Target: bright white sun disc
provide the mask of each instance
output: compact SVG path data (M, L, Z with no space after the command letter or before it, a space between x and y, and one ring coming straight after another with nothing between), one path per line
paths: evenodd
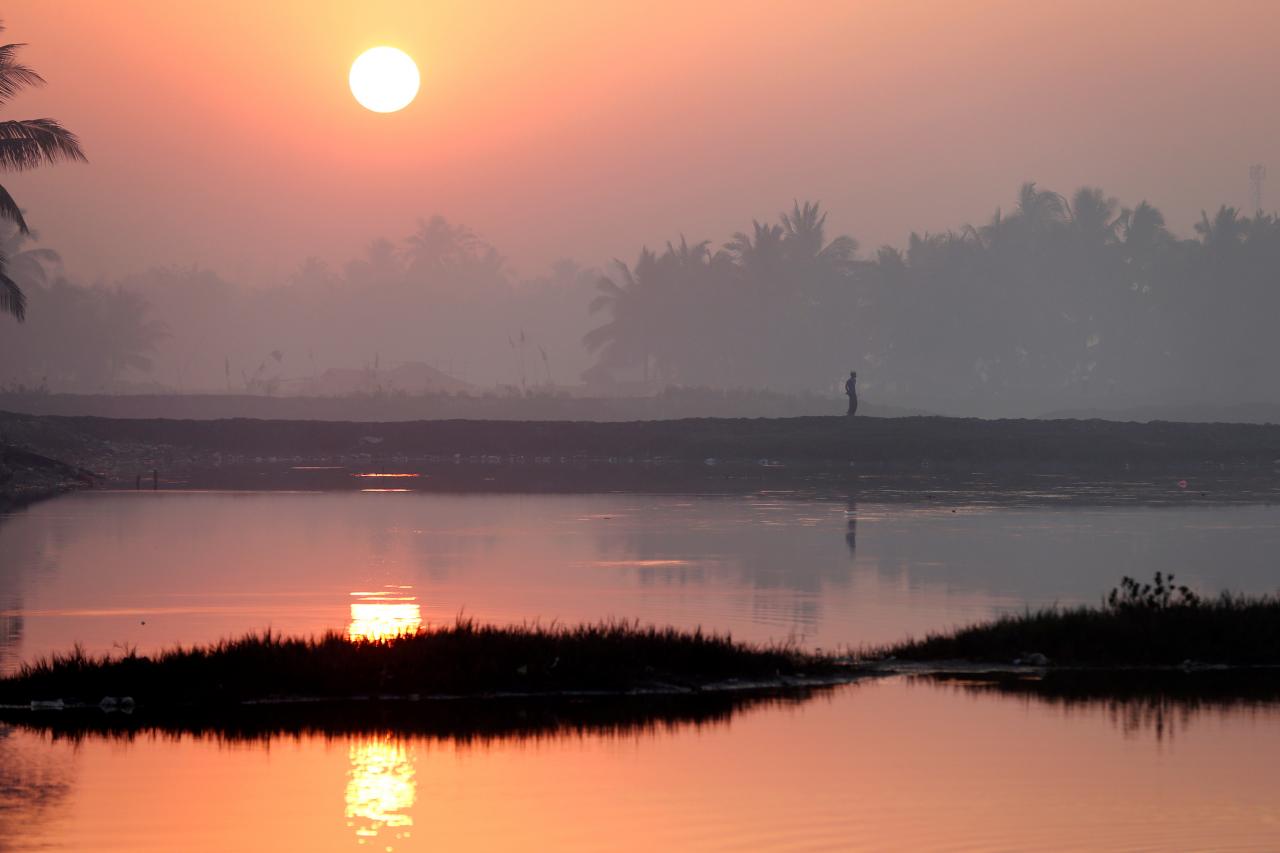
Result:
M352 64L349 75L349 83L353 95L360 104L371 111L383 113L394 112L404 108L414 100L420 85L419 71L412 58L395 47L381 46L364 51Z

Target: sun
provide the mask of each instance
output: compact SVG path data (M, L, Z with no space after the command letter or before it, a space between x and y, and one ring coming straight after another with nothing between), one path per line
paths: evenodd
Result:
M418 68L410 56L396 47L380 46L364 51L352 64L349 75L349 84L353 95L360 104L371 111L382 113L396 112L409 105L417 95L421 83Z

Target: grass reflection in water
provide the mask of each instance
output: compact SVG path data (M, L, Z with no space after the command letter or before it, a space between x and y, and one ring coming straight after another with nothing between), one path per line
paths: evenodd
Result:
M142 738L213 740L225 744L269 744L281 740L294 742L309 738L349 739L352 744L412 739L420 743L438 742L461 746L481 746L508 741L544 742L564 738L633 738L661 736L683 730L725 726L737 715L771 709L794 709L815 698L834 696L837 690L857 687L853 685L797 688L766 693L722 692L664 695L557 696L408 701L319 701L294 704L259 703L234 706L172 709L140 707L131 714L102 712L97 708L38 714L0 709L0 720L17 728L42 733L53 741L66 740L76 743L97 737L127 743Z
M1149 734L1157 743L1172 739L1201 718L1220 718L1232 715L1263 717L1280 715L1280 669L1272 667L1249 668L1189 670L1063 670L1032 676L1010 673L964 674L936 674L913 677L912 682L945 686L976 697L997 697L1030 705L1037 704L1060 708L1065 714L1103 712L1126 739Z

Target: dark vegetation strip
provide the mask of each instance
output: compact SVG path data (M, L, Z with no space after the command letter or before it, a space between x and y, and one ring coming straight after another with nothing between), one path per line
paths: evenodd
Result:
M457 419L515 421L631 421L699 417L783 417L843 414L847 400L806 392L791 393L754 389L667 388L655 395L642 397L569 397L554 392L530 391L522 395L376 392L331 396L271 395L240 393L86 394L12 390L0 386L0 410L39 415L88 416L107 418L157 418L206 420L236 418L371 422ZM875 416L922 414L864 403L859 412ZM1265 407L1240 408L1241 417L1229 419L1245 422L1265 421Z
M138 705L177 706L231 703L279 697L346 697L378 695L473 695L499 692L616 691L668 687L696 688L727 679L775 679L781 676L834 674L840 669L832 659L805 653L792 646L754 646L735 642L726 635L645 627L623 622L573 627L495 627L460 619L455 625L386 642L351 641L336 632L309 639L281 637L270 633L167 651L155 656L91 656L79 648L23 666L16 674L0 680L0 705L59 700L95 704L103 697L131 697Z
M1038 662L1040 654L1053 664L1097 666L1162 666L1186 664L1280 665L1280 595L1242 596L1225 593L1213 598L1202 598L1184 586L1174 586L1174 578L1157 573L1153 583L1143 584L1126 577L1101 606L1057 607L1003 616L996 620L911 640L870 653L914 661L965 660L979 662Z
M67 452L88 442L180 447L193 453L319 455L366 453L379 457L457 454L538 455L599 458L626 457L696 461L769 459L817 465L854 463L872 467L1013 464L1030 467L1071 466L1122 474L1127 467L1238 466L1269 474L1280 457L1280 425L1239 424L1141 423L1068 420L988 420L935 417L874 418L806 417L768 419L719 418L603 423L572 421L424 421L369 423L234 419L213 421L0 415L0 423L8 433L39 439L41 452L69 459Z

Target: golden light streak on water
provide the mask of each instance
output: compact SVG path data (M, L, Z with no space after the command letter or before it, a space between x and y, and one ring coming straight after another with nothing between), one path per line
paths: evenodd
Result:
M348 827L354 830L358 843L364 845L376 840L383 850L393 851L393 843L410 838L414 820L407 812L414 805L416 798L414 755L407 745L389 735L375 735L354 740L349 747L350 768L345 793L345 815Z

